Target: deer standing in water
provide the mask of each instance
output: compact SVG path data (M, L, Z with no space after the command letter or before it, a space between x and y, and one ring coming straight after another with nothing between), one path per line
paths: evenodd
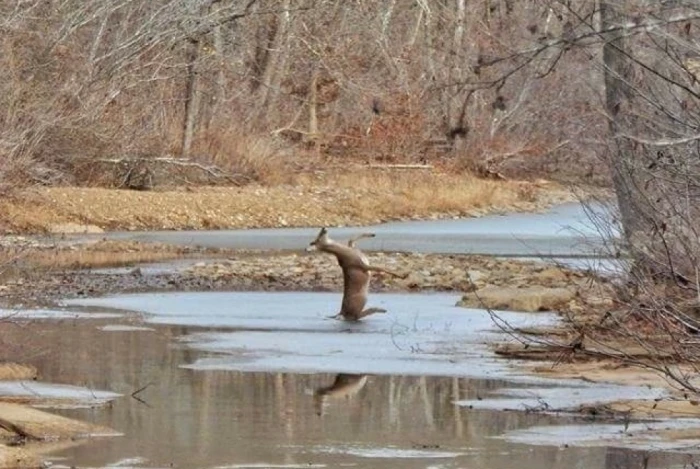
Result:
M309 244L306 251L312 251L316 250L332 254L336 257L343 273L344 285L342 302L340 312L332 318L355 321L374 313L383 313L387 311L381 308L372 308L364 309L367 301L370 280L372 271L381 272L400 278L406 278L407 274L399 274L384 268L370 265L367 257L354 245L359 239L374 237L374 233L364 233L352 238L344 245L333 240L328 235L327 228L323 227L320 231L316 239Z

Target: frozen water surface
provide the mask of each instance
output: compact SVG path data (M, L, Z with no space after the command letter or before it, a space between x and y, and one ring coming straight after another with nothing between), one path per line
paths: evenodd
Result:
M331 228L331 235L335 238L346 238L361 231L371 231L377 234L376 238L363 241L362 247L367 250L397 251L431 253L464 253L509 256L576 257L602 255L602 239L595 223L590 221L583 206L578 203L570 203L555 207L543 213L517 213L445 220L395 222L363 227L345 228ZM191 231L117 232L98 235L102 238L165 242L175 244L240 249L271 249L294 250L303 249L317 233L318 228L276 228L270 229ZM593 206L593 213L605 219L612 217L603 206ZM79 235L79 239L91 238L91 235Z
M487 344L508 339L496 327L487 311L455 307L459 296L446 294L376 294L371 296L371 305L387 309L389 313L372 315L359 322L348 322L327 318L337 307L340 297L335 293L277 292L217 292L213 293L172 293L125 295L102 298L70 300L67 305L110 307L143 312L149 323L198 327L182 337L189 347L206 352L217 352L183 365L194 369L312 373L320 372L429 375L485 377L508 373L510 363L494 358ZM556 315L547 313L533 314L499 312L499 316L515 327L553 325L557 320ZM198 328L217 328L203 332Z

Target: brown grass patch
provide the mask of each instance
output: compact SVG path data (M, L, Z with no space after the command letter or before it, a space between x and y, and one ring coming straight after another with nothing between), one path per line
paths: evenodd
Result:
M34 366L8 362L0 363L0 380L33 380L37 378L38 374L37 370Z
M197 154L209 155L208 161L232 174L239 175L248 180L271 184L278 183L282 181L287 173L289 156L285 142L264 136L254 134L235 128L224 128L218 127L205 132L194 142Z
M572 198L565 190L552 184L514 181L496 181L479 179L472 176L420 171L377 171L351 169L341 173L336 171L294 175L292 184L271 186L251 185L243 187L206 187L146 192L97 188L78 188L74 187L40 188L25 192L21 197L0 201L0 223L14 231L43 232L60 223L90 224L113 230L172 229L213 229L292 226L329 226L369 224L388 220L472 216L493 212L535 210Z
M6 277L11 277L20 271L24 272L36 270L43 272L73 269L116 267L141 263L156 262L177 259L189 256L191 252L186 248L162 244L115 241L101 241L93 245L54 249L3 250L0 254L0 265L4 266L4 273Z
M297 179L298 184L312 187L327 186L352 190L357 194L356 200L347 204L362 212L378 214L387 217L409 217L440 214L477 214L492 210L495 211L522 208L534 208L530 204L544 198L547 191L551 189L550 194L558 193L562 198L565 192L560 188L554 186L550 188L530 182L485 180L470 175L442 173L419 170L385 171L351 170L341 173L314 175L300 175Z
M24 261L31 266L51 270L92 268L113 267L142 263L155 262L176 259L183 256L174 253L158 252L105 252L83 251L56 251L54 252L47 252L31 253L24 258Z

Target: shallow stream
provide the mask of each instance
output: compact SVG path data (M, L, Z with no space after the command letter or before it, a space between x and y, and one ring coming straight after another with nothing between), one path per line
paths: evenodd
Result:
M499 313L496 319L485 311L454 307L459 294L371 294L369 304L389 310L355 325L326 317L337 312L340 293L271 292L137 294L67 301L61 311L39 310L14 312L15 324L3 337L8 357L37 365L43 381L7 383L4 393L68 400L54 412L110 427L124 435L71 442L47 455L55 467L304 468L333 467L371 468L592 469L695 467L700 441L688 440L682 445L640 436L651 426L700 428L700 421L625 422L584 417L568 409L620 399L654 399L666 395L659 389L537 378L518 371L516 362L497 359L489 345L512 339L498 328L494 319L512 326L548 325L558 321L554 314ZM485 217L481 219L387 224L362 229L377 232L377 238L366 243L367 250L479 253L495 255L581 258L600 255L601 237L584 221L581 206L565 205L547 213ZM251 249L300 249L314 236L316 228L225 232L115 233L108 237ZM337 229L332 232L340 238L359 230ZM46 383L83 386L80 390Z
M654 451L654 441L646 442L644 451L609 447L604 442L586 441L579 445L574 436L592 424L603 423L620 438L615 445L623 447L636 440L624 437L624 422L595 422L558 409L620 398L653 398L663 395L662 390L534 378L518 372L513 362L496 359L486 344L510 339L499 331L486 311L455 308L456 294L373 294L371 303L390 310L356 325L326 318L339 300L336 293L218 293L127 294L108 298L71 300L62 312L38 311L25 315L26 324L13 335L36 352L31 361L42 370L42 381L81 385L94 391L94 400L105 396L99 390L122 394L106 407L83 405L55 412L114 428L124 436L89 439L49 455L57 467L149 467L216 468L274 467L441 468L583 468L682 467L695 459L686 452ZM499 313L499 317L513 325L551 324L557 318L548 314ZM26 386L28 394L46 392Z

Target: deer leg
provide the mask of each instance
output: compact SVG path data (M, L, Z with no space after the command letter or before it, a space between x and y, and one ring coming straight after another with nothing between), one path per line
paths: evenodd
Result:
M372 307L374 308L368 308L364 310L358 315L358 319L367 316L371 314L380 313L386 313L387 311L386 309L380 308Z
M375 233L363 233L361 234L356 236L348 240L347 245L350 247L354 247L356 242L362 239L375 237Z
M409 274L407 273L403 274L399 274L391 270L382 267L365 265L367 266L364 266L364 270L368 272L372 271L385 273L393 276L399 278L403 279L407 278Z

